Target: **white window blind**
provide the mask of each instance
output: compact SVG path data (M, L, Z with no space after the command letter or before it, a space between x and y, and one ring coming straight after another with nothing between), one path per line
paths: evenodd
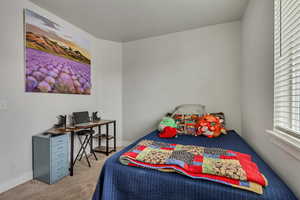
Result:
M274 78L274 128L295 136L300 138L300 0L275 0L274 19L274 57L275 61Z

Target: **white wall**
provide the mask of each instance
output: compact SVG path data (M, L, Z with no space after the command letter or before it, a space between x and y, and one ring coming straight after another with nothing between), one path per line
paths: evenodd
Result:
M136 139L146 134L151 130L156 128L158 120L167 112L172 110L176 105L187 103L200 103L206 105L209 112L225 112L228 120L228 127L240 131L241 127L240 92L240 82L239 78L240 70L240 21L212 26L145 39L126 43L123 44L123 139L129 141Z
M99 66L94 79L96 82L97 87L95 93L97 97L97 106L101 116L103 112L105 119L113 119L117 120L117 146L121 146L122 140L122 44L98 39L95 43L96 46L97 58L94 65ZM112 126L109 127L112 129ZM113 140L110 141L113 142Z
M277 146L270 142L270 136L266 134L265 130L268 129L272 130L273 108L273 68L274 64L273 53L273 0L251 0L242 21L242 64L241 75L242 85L241 89L242 103L242 135L247 140L294 191L300 198L300 175L299 170L300 166L300 162L282 150Z
M122 60L120 43L99 40L79 29L78 32L84 34L92 42L92 94L87 96L81 95L29 93L25 93L24 76L23 14L23 8L28 8L33 10L52 19L62 25L68 23L61 19L25 0L6 0L1 2L0 11L1 15L0 20L1 33L0 34L0 101L6 101L8 105L8 110L0 110L0 125L1 129L0 150L1 165L0 166L0 192L25 181L32 178L32 151L31 136L42 132L53 125L56 121L56 116L60 114L69 113L76 111L88 110L90 111L99 110L104 112L104 117L118 120L119 125L118 132L120 140L121 138L121 90Z

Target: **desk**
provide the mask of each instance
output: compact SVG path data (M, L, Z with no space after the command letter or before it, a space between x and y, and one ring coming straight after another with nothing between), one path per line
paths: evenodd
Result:
M101 136L101 127L102 125L106 125L106 134L108 137L108 125L112 123L114 126L114 150L112 151L116 151L116 121L114 120L102 120L95 122L91 122L83 126L69 126L66 128L51 128L46 132L54 135L59 134L71 134L71 138L70 159L70 166L69 170L70 172L70 176L73 176L74 162L74 136L76 132L85 129L93 129L94 127L98 127L99 129L99 136ZM93 146L93 142L92 139L90 145L91 153L94 151ZM107 153L108 151L108 140L107 138L106 147ZM93 137L93 136L91 132L91 137ZM105 154L108 155L108 153Z
M105 134L101 134L101 126L100 124L98 134L97 134L92 137L98 139L98 147L94 148L93 151L101 153L105 153L108 157L109 153L117 151L116 150L116 121L106 121L108 122L101 124L106 126L106 132ZM113 135L109 135L109 125L112 124L113 124ZM114 146L113 148L109 147L109 140L111 140L112 138L114 142ZM106 146L102 146L101 144L101 140L104 139L106 140Z

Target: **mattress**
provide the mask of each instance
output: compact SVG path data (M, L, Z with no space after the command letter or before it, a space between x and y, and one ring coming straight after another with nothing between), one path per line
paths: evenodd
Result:
M159 199L168 200L197 200L201 199L206 200L249 200L257 199L280 200L295 200L297 199L291 190L287 186L275 173L257 154L235 131L229 131L227 135L223 135L217 138L212 139L204 137L195 137L187 135L169 139L165 139L157 137L158 131L154 131L113 155L106 161L103 167L93 196L93 200L155 200ZM154 170L121 165L118 160L120 155L132 148L136 143L144 139L154 140L163 142L180 144L191 145L229 149L243 153L251 154L253 160L258 166L261 172L265 175L268 180L269 184L264 190L264 194L260 195L255 193L204 180L197 180L175 173L167 173Z

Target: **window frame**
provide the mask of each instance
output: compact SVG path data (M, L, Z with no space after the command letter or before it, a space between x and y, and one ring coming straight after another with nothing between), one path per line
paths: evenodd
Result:
M275 0L274 3L274 42L274 85L273 124L273 130L276 132L282 132L298 139L300 139L300 98L300 94L296 94L295 90L300 90L295 82L300 81L300 77L298 77L297 73L300 69L296 70L293 68L297 65L293 62L295 58L292 56L294 55L292 43L296 42L293 40L289 42L283 43L283 33L289 27L285 27L283 32L282 29L283 25L282 24L283 19L282 8L282 0ZM281 64L279 68L283 68L285 70L280 69L281 72L279 74L283 72L284 73L278 76L285 79L277 81L278 75L276 71L278 68L277 64L281 62L283 57L287 60L285 64L287 64L287 67ZM289 98L283 102L289 104L284 106L279 106L278 100L281 96L277 94L281 92L287 92L283 96ZM285 86L289 89L283 90L278 92L277 86L278 82L284 82L286 81L289 83ZM295 11L298 5L291 0L288 4L295 4ZM278 109L282 107L287 108L287 111L281 111ZM285 55L282 54L282 47L285 46ZM297 31L295 34L291 34L291 38L297 35ZM300 19L296 17L295 22L297 23ZM281 117L282 113L287 114L287 116ZM299 109L294 113L294 108ZM285 124L286 126L282 125L281 127L279 124ZM280 118L284 119L281 123ZM297 115L295 119L293 115ZM295 102L294 98L298 99ZM292 7L288 8L292 10ZM299 116L297 116L298 112Z

